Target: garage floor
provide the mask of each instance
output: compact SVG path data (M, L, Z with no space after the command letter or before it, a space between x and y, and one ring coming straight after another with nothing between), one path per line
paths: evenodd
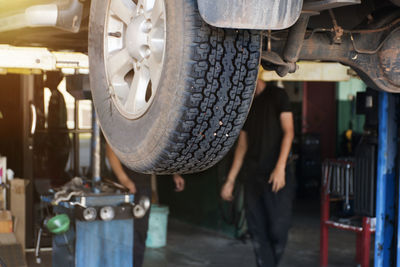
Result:
M168 247L161 249L147 249L144 267L189 267L193 266L226 267L251 267L256 266L251 244L249 241L245 245L240 241L233 240L222 236L216 236L214 232L209 231L197 228L175 221L171 221L169 228ZM308 201L304 201L297 205L295 212L295 217L293 226L290 235L287 249L280 267L306 267L319 266L319 222L318 203ZM331 230L330 235L330 267L353 267L357 265L354 260L355 256L355 234L350 233L337 230Z
M208 267L241 267L245 266L250 267L256 266L250 242L245 243L218 235L214 232L191 226L171 219L169 223L168 242L168 246L160 249L147 249L146 252L144 267L193 267L197 266ZM319 258L319 217L317 203L310 201L297 202L295 210L294 224L290 234L288 246L280 267L307 267L318 266ZM355 235L351 233L335 230L331 230L330 235L330 267L353 267L357 265L354 260L355 254ZM43 253L43 264L39 266L49 266L51 253ZM33 254L29 252L28 257L29 266L36 266L33 259Z

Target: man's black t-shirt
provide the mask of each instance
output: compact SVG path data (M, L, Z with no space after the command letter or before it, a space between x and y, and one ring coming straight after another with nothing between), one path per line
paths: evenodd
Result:
M245 159L245 167L248 172L257 176L268 177L274 168L279 157L283 133L280 120L280 114L283 112L291 112L291 106L288 96L285 91L279 88L267 86L261 94L255 97L246 122L243 129L247 134L248 146Z
M134 182L137 189L139 195L144 195L146 196L151 193L151 175L147 174L144 174L136 172L130 169L123 164L122 165L125 172L132 181Z

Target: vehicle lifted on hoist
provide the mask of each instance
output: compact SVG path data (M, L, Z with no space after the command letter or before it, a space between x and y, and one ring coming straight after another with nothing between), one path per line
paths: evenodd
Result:
M245 120L251 103L260 62L265 69L274 70L282 76L297 70L297 60L336 61L353 68L369 87L390 92L400 92L400 0L246 0L90 0L20 0L10 1L0 0L0 42L15 45L44 46L57 50L70 50L88 52L90 64L90 78L93 100L104 135L120 159L129 167L139 172L165 174L197 172L208 168L220 160L234 143Z

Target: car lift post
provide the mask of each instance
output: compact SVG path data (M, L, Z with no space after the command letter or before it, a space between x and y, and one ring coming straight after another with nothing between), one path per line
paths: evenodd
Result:
M379 92L379 110L378 114L379 118L377 177L376 213L375 259L374 267L390 267L395 266L394 258L396 249L395 230L395 209L397 198L395 197L396 193L395 182L396 170L395 166L397 150L397 138L396 105L397 95L385 92Z

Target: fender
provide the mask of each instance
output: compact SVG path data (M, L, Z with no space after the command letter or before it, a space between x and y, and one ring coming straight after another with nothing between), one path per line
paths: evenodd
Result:
M300 15L302 8L303 0L197 0L200 14L204 21L213 26L224 28L250 29L265 30L278 30L288 28L296 22Z

